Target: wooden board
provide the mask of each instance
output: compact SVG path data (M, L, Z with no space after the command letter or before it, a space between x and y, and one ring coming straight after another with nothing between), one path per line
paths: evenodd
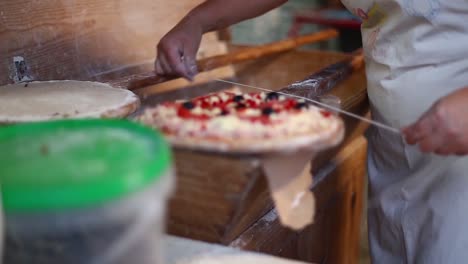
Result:
M183 151L177 151L175 155L177 172L177 191L170 202L169 229L171 234L217 243L228 244L268 211L272 208L266 181L257 161L248 159L236 159L204 155Z
M14 74L13 61L13 56L23 56L30 69L32 75L36 80L69 79L87 80L104 78L110 73L123 70L127 73L133 71L152 70L156 52L155 48L160 38L171 28L192 8L203 1L199 0L179 0L175 1L157 0L43 0L39 1L19 0L1 0L0 5L0 72L0 85L12 82L11 78ZM218 41L216 34L206 34L198 57L204 57L225 53L226 46Z

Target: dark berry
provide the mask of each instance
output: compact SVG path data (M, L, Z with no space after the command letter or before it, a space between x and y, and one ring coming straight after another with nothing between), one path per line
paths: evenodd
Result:
M279 98L279 93L275 92L270 92L269 94L268 92L266 99L269 100L278 100Z
M236 95L233 99L234 102L240 102L244 100L244 96L240 95Z
M297 109L305 109L303 108L307 109L309 107L307 103L303 102L299 103L297 103L294 108Z
M194 108L195 108L195 104L193 102L189 101L182 104L182 106L186 109L190 110Z
M236 109L242 109L246 108L246 105L242 103L239 103L236 107Z
M267 116L272 114L276 112L271 108L269 107L266 108L262 109L262 114Z
M221 113L222 116L228 115L229 113L229 111L228 111L224 109L223 109Z

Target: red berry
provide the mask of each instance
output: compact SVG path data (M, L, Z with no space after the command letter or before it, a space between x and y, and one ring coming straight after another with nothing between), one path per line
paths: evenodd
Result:
M331 116L333 114L330 112L325 110L321 110L321 114L325 117L327 118Z
M253 100L249 100L251 99L247 100L247 105L252 108L257 107L257 103Z
M191 111L183 107L179 107L177 114L179 117L186 118L190 118L192 116Z
M201 103L201 107L203 108L207 108L211 105L210 104L207 100L203 100Z
M296 106L297 102L296 100L292 99L288 99L285 103L285 107L286 109L290 109Z

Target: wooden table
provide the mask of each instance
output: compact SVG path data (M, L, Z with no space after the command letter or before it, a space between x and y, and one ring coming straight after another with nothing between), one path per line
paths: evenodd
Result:
M317 263L357 263L359 251L359 230L361 218L365 169L366 142L361 135L367 126L355 120L345 118L347 133L345 141L341 146L318 157L315 163L314 174L322 180L313 190L318 202L318 211L315 224L300 232L293 232L280 226L277 216L273 208L266 180L258 160L250 158L235 158L180 151L175 152L177 176L177 190L170 203L169 232L174 235L288 258ZM343 59L346 55L328 52L295 51L265 58L236 67L238 82L273 89L277 89L303 78L322 67ZM342 108L364 116L368 110L364 71L355 74L331 92L342 99ZM162 101L185 98L186 99L213 91L229 88L229 86L216 82L208 82L185 88L159 92L157 87L152 87L139 91L143 96L143 106L154 105Z

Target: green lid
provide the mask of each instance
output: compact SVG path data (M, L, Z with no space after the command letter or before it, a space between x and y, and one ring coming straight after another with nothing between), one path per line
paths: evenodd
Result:
M4 208L8 212L25 212L68 209L91 206L110 201L138 191L159 179L169 168L172 162L169 147L160 134L141 125L125 120L62 120L48 122L23 124L0 128L0 177Z

